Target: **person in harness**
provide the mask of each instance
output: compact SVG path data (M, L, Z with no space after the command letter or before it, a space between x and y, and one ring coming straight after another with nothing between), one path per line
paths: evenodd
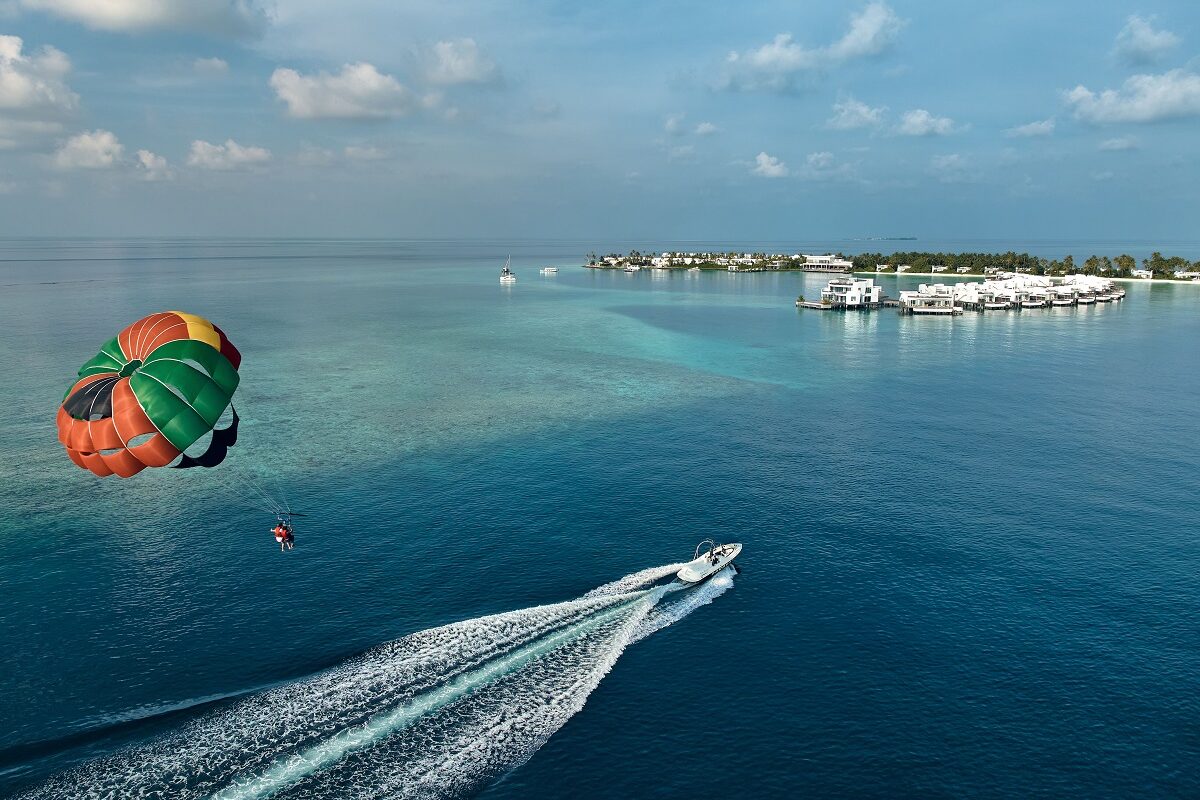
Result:
M293 549L294 545L294 536L291 522L281 517L272 531L276 540L280 545L281 551Z

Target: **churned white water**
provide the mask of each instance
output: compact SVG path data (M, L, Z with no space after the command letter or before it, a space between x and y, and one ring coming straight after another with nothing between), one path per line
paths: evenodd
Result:
M732 587L731 569L698 587L662 583L681 565L669 565L633 573L570 601L477 618L411 634L309 678L248 697L148 743L58 776L26 795L31 798L175 797L250 800L256 798L441 797L465 794L524 762L579 709L627 646L680 619Z

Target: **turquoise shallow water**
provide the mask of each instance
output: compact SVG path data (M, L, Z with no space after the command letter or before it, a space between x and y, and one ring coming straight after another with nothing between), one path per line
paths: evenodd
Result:
M679 560L706 534L746 542L737 584L707 606L625 650L580 709L522 765L483 785L484 797L728 795L1195 797L1200 680L1200 553L1195 485L1200 459L1194 413L1200 382L1200 286L1132 285L1122 304L947 320L796 312L796 294L816 295L826 277L596 272L575 268L584 252L623 246L572 242L24 241L0 246L4 417L0 470L0 792L15 792L84 761L164 738L209 713L236 727L241 712L227 698L303 679L377 645L435 626L574 598L630 572ZM53 412L76 367L129 320L165 308L183 308L217 320L243 351L242 436L225 469L99 481L69 464L54 440ZM508 695L476 695L473 721L536 684L560 692L578 664L599 664L621 618L591 627L559 655L511 678ZM308 513L293 554L280 555L244 485L249 478ZM373 769L368 751L286 796L337 796ZM1046 254L1139 251L1139 243L1041 243ZM510 250L520 281L509 290L496 284L497 267ZM960 249L1027 249L1018 243L945 244ZM462 742L473 729L463 717L445 722ZM697 780L721 757L721 781ZM1162 248L1195 258L1195 243ZM536 274L548 262L562 266L556 278Z

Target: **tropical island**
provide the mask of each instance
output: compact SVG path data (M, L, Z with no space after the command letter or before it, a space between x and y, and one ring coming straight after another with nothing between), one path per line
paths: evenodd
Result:
M1167 257L1156 251L1139 263L1132 255L1124 254L1113 257L1092 255L1078 264L1072 255L1052 259L1011 251L1000 253L895 252L887 256L880 253L864 253L848 257L841 253L823 255L725 251L688 252L668 251L658 253L633 250L626 254L588 255L587 268L598 269L715 270L737 272L797 271L804 272L934 275L938 274L993 276L1007 273L1046 276L1091 275L1113 279L1148 279L1192 282L1200 279L1200 261L1190 261L1179 256Z
M1007 273L1047 276L1062 276L1080 274L1116 279L1193 280L1200 277L1200 261L1191 262L1181 257L1165 257L1157 251L1141 261L1141 267L1133 256L1124 254L1113 257L1092 255L1078 264L1071 254L1059 260L1008 251L1004 253L961 253L895 252L886 257L879 253L864 253L852 257L853 272L884 274L936 275L946 273L953 275L997 275Z
M673 270L682 269L758 272L767 271L788 271L851 272L853 263L840 254L827 254L823 255L725 251L709 252L692 252L672 251L656 253L633 250L626 254L611 253L601 256L591 252L588 256L588 261L584 266L595 269L623 269L630 271L644 268Z

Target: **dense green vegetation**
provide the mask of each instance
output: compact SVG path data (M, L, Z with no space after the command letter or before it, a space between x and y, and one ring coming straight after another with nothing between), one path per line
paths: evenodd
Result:
M748 254L741 251L728 251L730 252L678 253L670 263L659 263L658 267L666 269L686 269L694 267L704 270L726 270L730 262L736 262L748 255L755 264L738 264L743 268L752 268L778 270L800 269L805 262L804 256L758 252ZM648 267L653 265L660 253L632 250L627 254L613 253L602 255L592 252L588 254L587 266L605 268L620 268L626 265Z
M934 267L946 267L937 271L950 275L983 275L995 272L1019 272L1037 275L1058 276L1077 273L1115 278L1130 278L1139 266L1138 261L1127 253L1113 257L1092 255L1078 264L1070 254L1059 261L1011 251L1003 253L943 253L914 252L895 252L888 256L878 253L865 253L851 257L856 272L874 272L878 264L889 264L894 272L897 266L908 265L908 272L918 274L935 272ZM659 265L665 268L680 269L695 267L702 269L724 270L728 264L735 263L747 254L733 251L688 255L680 254L672 263ZM1154 278L1166 279L1174 278L1176 272L1200 272L1200 261L1191 262L1181 257L1166 257L1155 251L1151 256L1142 260L1140 268L1152 271ZM588 254L588 265L618 269L625 265L651 266L658 253L633 250L626 254L609 253L602 257L593 252ZM740 264L742 269L755 268L777 270L800 269L804 264L803 256L757 252L750 255L755 264ZM839 253L838 258L847 258Z
M1137 260L1125 253L1113 258L1092 255L1079 265L1070 254L1061 260L1036 257L1029 254L1009 251L1005 253L954 253L896 252L888 256L877 253L865 253L852 257L855 271L875 271L877 264L889 264L894 269L899 265L908 265L912 273L930 273L935 266L946 266L948 274L958 274L958 268L967 268L964 274L981 275L988 271L1021 272L1038 275L1062 275L1078 273L1108 277L1133 277L1133 270L1138 268ZM1149 258L1143 259L1141 268L1151 270L1155 278L1173 278L1177 271L1200 271L1200 261L1192 262L1180 257L1167 258L1155 251Z

